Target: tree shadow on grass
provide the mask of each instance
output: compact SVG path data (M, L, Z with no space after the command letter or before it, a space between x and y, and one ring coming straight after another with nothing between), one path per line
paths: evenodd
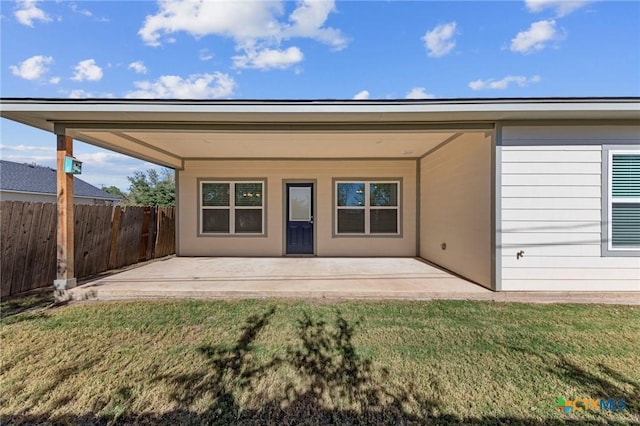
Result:
M81 416L67 415L49 417L41 416L17 415L2 419L3 424L138 424L283 425L369 425L498 425L507 424L533 426L574 424L587 425L613 424L626 425L630 422L607 419L567 418L525 418L509 416L489 416L467 417L441 413L441 404L413 386L410 381L399 385L390 380L388 371L378 368L356 351L353 341L357 323L349 323L338 311L332 323L304 314L297 324L297 339L279 354L266 356L256 340L272 319L276 309L272 308L262 314L248 318L236 343L225 346L202 346L197 349L203 358L204 366L200 371L189 374L156 376L155 381L175 389L171 396L176 405L174 409L161 413L134 413L128 410L132 397L130 390L120 390L111 409L95 409L102 414ZM604 385L569 363L556 368L555 373L576 377L585 386L598 382L598 392ZM195 409L204 400L205 408Z
M241 408L236 400L236 393L252 390L257 379L268 370L277 366L282 361L276 357L264 364L258 364L254 361L253 352L255 348L254 341L259 334L269 323L276 310L272 308L261 315L255 315L248 318L236 343L232 347L220 346L201 346L197 350L205 359L207 368L203 373L199 372L175 376L166 375L158 376L155 381L170 383L175 390L171 396L180 406L185 407L189 406L201 398L213 399L213 403L207 411L207 417L226 424L235 422L238 418Z
M387 368L375 369L370 360L358 354L352 341L358 322L350 324L338 310L334 323L330 324L323 320L316 320L306 313L298 322L297 334L301 344L289 348L285 361L292 369L299 372L303 379L302 386L288 385L286 392L286 409L272 408L277 418L284 422L291 421L295 422L307 420L310 413L319 424L379 424L420 423L423 419L434 416L438 403L423 395L410 384L400 387L391 384Z
M602 398L607 400L611 399L618 400L624 398L628 412L637 414L638 422L632 423L624 422L624 424L640 424L640 383L631 379L627 376L602 363L596 364L596 371L590 371L563 355L556 355L542 354L523 347L509 346L510 350L537 357L546 366L546 371L557 377L564 383L570 384L578 388L577 395L557 395L569 398L573 397L578 398L590 397L595 399ZM592 412L596 415L602 415L602 412Z
M3 326L7 326L13 324L37 320L45 319L49 317L47 313L42 310L37 310L39 311L20 312L12 315L8 315L0 319L0 324Z
M48 288L44 289L40 289L23 294L4 298L0 303L0 320L2 325L7 325L20 322L47 317L45 310L54 306L53 293L51 289Z
M80 360L71 360L57 371L53 376L39 382L40 386L35 389L27 397L29 402L36 405L42 400L50 399L52 393L60 388L64 388L68 381L76 376L93 367L99 361L99 357L94 357L90 359ZM37 425L44 424L73 424L74 422L48 416L33 416L26 413L17 413L19 414L8 416L3 416L0 420L0 425L21 424ZM77 397L77 392L65 388L65 393L54 400L52 404L56 409L60 409ZM12 395L2 394L0 397L0 405ZM13 368L13 365L3 367L3 371Z
M593 398L616 399L624 398L629 412L640 413L640 384L628 378L628 377L601 363L597 364L600 375L596 375L577 364L562 356L556 361L554 366L548 368L549 371L561 377L563 381L570 383L580 388L580 392ZM618 383L623 383L627 386L622 386Z
M261 315L249 318L235 344L231 347L215 346L204 346L197 349L206 358L207 373L157 377L158 381L168 381L176 390L171 397L186 409L204 398L214 400L206 411L198 415L199 421L215 424L373 424L419 423L422 419L432 414L437 404L420 396L411 387L394 389L386 382L387 371L374 372L371 362L358 355L352 342L355 326L350 324L338 313L334 325L304 314L297 324L297 341L279 355L274 355L262 361L257 357L255 340L269 322L276 310L272 309ZM296 372L296 380L290 380L275 396L267 382L276 378L283 369ZM239 401L240 395L250 395L245 407ZM186 418L171 418L172 422L186 422ZM409 407L422 413L418 415L409 411Z

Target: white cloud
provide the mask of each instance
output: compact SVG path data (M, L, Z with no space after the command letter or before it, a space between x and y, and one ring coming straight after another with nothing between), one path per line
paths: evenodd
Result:
M81 98L92 98L95 96L91 93L81 89L74 89L76 90L71 90L68 97L76 99Z
M61 79L59 76L56 76L51 78L50 77L49 82L50 84L54 84L55 85L60 83Z
M285 1L236 1L232 2L197 0L192 1L172 0L158 1L159 10L156 14L147 16L138 34L147 45L158 46L163 42L175 41L173 34L184 32L198 38L209 35L216 35L233 39L240 54L232 58L236 67L265 69L274 68L286 68L302 60L303 55L299 48L293 47L286 49L280 49L282 41L297 38L307 38L326 44L337 50L345 48L348 41L339 29L324 26L328 18L335 9L335 0L299 0L294 10L286 17L285 12ZM201 60L212 59L208 52L200 53Z
M24 163L31 164L33 163L44 166L48 166L52 168L56 167L56 154L44 155L22 154L11 154L9 155L2 155L4 160L10 161L18 163Z
M277 35L278 24L274 16L282 12L282 4L270 2L250 2L246 1L232 2L225 2L197 0L189 2L177 0L158 2L159 10L157 14L147 16L143 25L138 33L144 42L150 45L156 46L161 44L160 39L163 34L171 34L183 31L197 37L213 34L231 37L237 40L245 40Z
M539 51L545 48L548 42L561 39L562 37L557 31L555 27L556 23L555 20L543 20L532 23L529 29L518 33L515 38L512 39L510 48L512 52L529 53L533 51Z
M206 49L201 49L199 52L199 60L203 61L207 61L212 59L214 58L214 54L208 49L204 48Z
M97 65L94 59L88 59L79 62L75 67L75 74L71 79L75 81L97 81L101 80L103 76L103 72L101 68Z
M159 12L154 15L148 15L138 33L145 43L156 46L160 44L160 39L163 34L171 34L183 31L195 37L214 35L230 37L240 43L259 40L270 40L274 41L294 37L304 37L314 39L338 48L344 47L347 41L339 30L323 27L329 14L335 10L334 0L323 1L305 0L299 1L297 7L289 16L289 22L283 22L279 19L284 13L284 3L280 1L244 1L230 2L199 0L192 1L166 0L159 3Z
M356 100L362 100L369 99L370 95L369 91L365 90L363 90L354 95L353 99Z
M70 9L75 13L77 13L87 17L91 17L94 15L89 10L85 9L80 9L76 3L71 3L70 5Z
M121 161L131 158L122 154L111 152L93 152L91 153L85 153L77 154L77 158L84 163L89 163L95 166L103 166L112 164L116 165L117 161Z
M13 65L9 67L14 75L27 80L35 80L40 79L43 75L47 73L49 69L48 66L53 63L53 58L49 56L37 55L25 60L17 65Z
M49 147L41 146L34 146L19 144L21 145L4 145L0 144L0 150L6 151L27 152L54 152L55 150L54 146Z
M426 92L426 89L423 87L414 87L406 94L405 98L408 99L431 99L435 98L435 95Z
M75 155L78 159L83 162L83 172L81 178L86 181L99 187L103 185L108 186L114 185L123 190L128 190L130 183L125 176L131 176L136 170L145 171L151 168L158 170L162 169L162 167L127 156L118 153L107 151L95 151L95 147L83 147L91 151L84 152L77 149Z
M147 81L139 81L134 83L136 90L128 92L126 98L154 98L177 99L207 99L228 97L232 95L236 85L235 81L229 75L218 72L212 74L195 74L185 78L179 76L169 75L162 76L153 82Z
M50 22L52 19L41 9L37 7L38 0L18 0L14 14L18 21L22 24L26 26L33 27L34 21Z
M19 145L4 145L0 144L0 151L2 151L2 159L19 163L34 163L55 168L55 163L56 159L54 143L49 146Z
M553 9L558 17L566 16L576 10L585 6L594 0L525 0L526 7L531 12L536 13L544 11L546 9Z
M147 69L143 62L144 61L137 61L130 63L128 66L128 68L133 70L137 73L141 74L145 74L147 73Z
M471 82L467 85L473 90L484 90L488 89L495 90L503 90L508 88L510 84L515 84L521 87L525 87L532 83L537 83L541 81L540 77L536 75L528 78L524 76L510 76L510 75L498 80L493 79L483 80L479 79Z
M433 30L427 31L425 35L422 39L425 43L426 49L427 47L429 57L440 57L446 55L454 49L456 44L454 39L456 28L456 22L449 22L451 23L436 26Z
M244 55L233 56L234 67L239 68L249 68L265 70L273 68L285 69L302 61L304 56L300 49L296 47L291 47L285 50L265 49L259 51L249 48L245 49Z
M65 90L67 89L59 89L58 92L64 95L66 95L70 98L94 98L107 99L111 99L117 97L111 92L92 92L81 89Z
M314 39L331 46L337 50L340 50L346 47L347 40L342 34L340 30L332 28L323 28L324 24L328 18L329 14L335 11L335 4L333 0L299 0L297 8L290 14L289 19L294 25L285 25L283 32L284 38L298 37L302 37Z

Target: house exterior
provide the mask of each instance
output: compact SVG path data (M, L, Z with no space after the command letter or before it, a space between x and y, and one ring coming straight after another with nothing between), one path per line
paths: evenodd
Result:
M420 257L495 291L640 291L640 98L482 99L368 101L215 101L2 99L1 116L71 138L174 168L177 181L177 256L357 256Z
M5 201L48 202L55 203L57 199L56 194L56 171L51 168L32 164L18 163L4 160L0 160L0 200ZM74 176L74 204L105 205L116 204L120 199Z

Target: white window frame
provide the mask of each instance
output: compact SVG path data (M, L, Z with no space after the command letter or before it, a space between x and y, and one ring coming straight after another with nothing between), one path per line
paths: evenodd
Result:
M266 199L265 195L266 181L262 180L208 180L199 180L198 202L199 206L199 234L205 236L264 236L266 227L265 220ZM240 210L261 209L261 232L257 233L241 232L236 232L235 227L235 213L236 209ZM235 206L235 198L236 184L261 184L262 188L262 206ZM203 188L204 184L228 184L230 189L229 200L229 206L204 206L202 202ZM204 220L204 210L229 210L229 232L205 232L203 228Z
M401 235L401 194L402 188L400 180L370 179L365 180L359 179L340 179L334 181L334 209L335 213L334 236L348 236L352 237L363 236L372 236L376 237L393 236L397 236ZM391 233L370 232L370 210L396 210L397 214L396 233ZM339 210L364 210L364 233L347 233L338 231L338 214ZM376 184L397 184L397 206L371 206L370 199L370 186ZM338 184L364 184L365 202L363 206L338 206Z
M612 223L613 203L640 203L640 197L613 197L613 156L629 154L638 155L640 147L639 145L635 150L628 146L604 146L603 149L603 207L602 212L603 216L602 229L603 236L606 235L606 240L602 244L602 254L605 256L640 256L640 247L636 248L624 247L613 247L612 242L612 234L613 228Z

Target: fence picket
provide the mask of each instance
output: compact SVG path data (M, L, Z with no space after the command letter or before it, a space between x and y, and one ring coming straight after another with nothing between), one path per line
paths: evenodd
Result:
M11 293L11 284L13 281L15 255L16 239L16 235L18 231L18 221L21 215L23 205L18 202L4 202L2 205L2 218L3 222L2 229L2 278L3 284L0 293L3 297ZM6 280L7 284L3 285Z
M38 236L36 232L31 232L35 228L40 228L42 208L42 203L32 203L32 206L30 210L31 214L31 223L27 224L28 227L26 232L25 239L27 243L25 249L25 265L31 265L38 261L35 256L37 249L38 241L37 243ZM38 274L38 271L34 271L34 277L30 277L26 274L22 274L22 280L20 284L20 292L24 292L31 288L30 280L35 280Z
M23 207L20 216L16 219L17 227L15 236L14 267L19 271L24 270L28 265L26 262L26 250L28 243L29 232L32 224L31 220L33 215L33 210L32 203L26 203ZM24 277L21 273L17 273L14 271L11 287L11 293L19 293L22 291L21 284Z
M54 203L41 203L41 215L39 232L33 234L37 234L37 247L34 261L34 265L39 263L43 266L37 269L32 278L34 283L46 282L47 278L55 274L55 259L56 253L55 249L56 235L56 209Z

